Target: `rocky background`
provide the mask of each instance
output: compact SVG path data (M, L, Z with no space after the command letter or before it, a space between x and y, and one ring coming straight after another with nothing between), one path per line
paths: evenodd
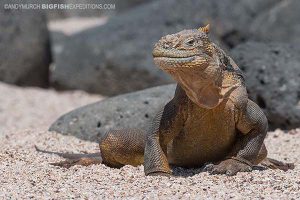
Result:
M113 96L174 82L171 78L153 65L151 51L154 43L163 35L176 32L184 29L195 28L211 23L211 38L231 55L245 73L250 98L256 102L263 108L269 119L271 129L280 128L288 129L300 127L300 68L300 45L300 17L299 13L300 5L299 0L267 0L263 1L255 0L225 0L221 2L217 0L189 0L183 1L175 0L153 1L131 0L107 0L103 1L77 0L76 3L100 3L108 5L112 9L68 10L14 10L4 9L5 0L1 2L0 17L0 81L21 86L33 86L63 90L82 90L107 96ZM160 90L163 96L158 104L146 104L136 111L145 113L144 109L158 107L169 99L172 93L168 91L166 96L164 86L152 90L147 90L145 94L133 98L142 100L144 96L151 96L153 91ZM64 126L59 127L55 123L52 129L67 132L79 127L65 127L74 116L74 112L71 116L64 117ZM85 120L95 124L94 113L84 109L76 111L80 119L80 113L87 113ZM137 120L129 114L116 123L122 125L127 124L131 125ZM115 113L101 103L96 108L104 107L108 109L99 117L108 119ZM128 112L131 110L130 101L120 103L118 99L112 107L119 105ZM102 126L109 127L101 130L101 134L114 125L107 122L100 122ZM69 0L57 1L44 1L50 3L73 3ZM36 1L24 0L23 3L35 3ZM95 130L87 131L96 135Z
M210 38L225 50L236 62L245 73L246 81L249 97L263 109L268 118L270 130L283 129L279 135L271 139L273 143L277 139L281 141L293 140L292 152L299 152L299 129L291 130L300 126L300 0L294 0L174 0L18 0L1 0L0 7L0 136L4 138L2 146L10 146L21 160L24 156L23 143L32 147L35 138L45 133L60 139L68 136L58 136L45 130L77 136L75 147L69 144L69 150L78 151L81 140L95 141L110 128L135 127L145 129L159 108L172 98L175 86L173 80L154 65L151 54L154 43L162 36L185 29L197 28L209 23L211 27ZM62 3L105 4L112 9L94 10L28 10L24 9L20 10L4 9L6 3ZM14 161L8 159L7 163L1 163L3 168L1 176L11 180L5 172L6 166L11 166L7 172L14 173L16 167ZM271 193L260 195L271 198L281 186L269 184ZM289 154L280 155L285 143L281 142L275 150L282 159L290 158ZM222 193L216 188L215 198L226 198L227 193ZM11 155L4 149L0 155L0 162ZM300 190L300 183L296 182L289 190ZM43 135L39 141L42 146L48 139ZM296 192L291 196L296 199L300 198L300 194ZM295 153L292 161L299 162ZM284 132L290 133L294 136L283 136ZM35 157L35 152L31 150L29 156ZM298 171L290 176L299 176L299 167ZM288 179L284 179L283 183L288 185ZM67 149L53 147L53 149L63 150ZM14 141L24 137L24 141ZM12 193L2 190L6 195ZM30 166L37 165L28 161ZM173 196L171 192L164 196ZM14 187L11 184L4 188ZM130 173L131 168L124 171ZM21 130L19 136L16 130ZM230 192L236 192L235 187ZM38 127L41 131L35 131ZM159 179L150 180L155 182Z

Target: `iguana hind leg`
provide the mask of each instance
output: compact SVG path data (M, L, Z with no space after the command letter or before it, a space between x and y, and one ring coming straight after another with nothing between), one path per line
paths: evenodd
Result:
M41 149L36 146L35 147L36 151L38 152L50 154L54 154L64 158L66 158L66 160L64 161L53 163L49 163L52 165L68 168L75 165L80 165L87 166L93 164L98 164L102 163L102 158L100 153L79 154L75 153L63 153L50 151L44 150Z
M279 169L285 171L289 170L290 169L294 169L295 166L294 163L286 163L270 158L265 158L260 164L271 169Z
M264 144L263 145L258 156L258 158L255 163L256 164L260 164L268 168L273 169L279 169L285 171L289 170L290 169L294 169L294 164L292 163L287 163L270 158L267 158L267 150Z
M140 165L144 163L144 157L145 139L146 135L143 130L135 129L124 129L122 130L113 130L108 132L105 137L101 140L99 144L101 153L103 159L103 163L111 167L119 168L125 165L131 165L136 166Z
M84 154L61 153L57 152L42 150L36 147L36 150L39 152L51 154L55 154L62 157L67 159L65 161L54 163L50 163L53 165L68 168L75 165L81 165L86 166L94 164L98 164L102 163L107 165L107 166L119 168L125 165L130 165L137 166L143 164L144 160L145 134L142 130L136 129L126 129L122 130L114 130L110 131L101 139L99 143L100 149L100 153Z
M94 157L84 157L76 159L68 159L64 161L54 163L50 163L51 165L58 166L66 168L69 168L75 165L90 166L88 165L97 164L101 164L102 162L102 157L100 156L96 156Z

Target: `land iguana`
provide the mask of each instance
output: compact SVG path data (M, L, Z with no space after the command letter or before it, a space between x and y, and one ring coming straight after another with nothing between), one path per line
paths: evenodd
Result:
M219 174L234 175L239 172L247 172L252 170L254 165L261 163L269 168L287 170L294 167L292 163L285 163L272 159L267 158L267 150L263 142L267 133L268 125L267 118L257 104L248 98L243 74L234 61L220 48L215 44L211 42L208 36L209 30L209 25L197 29L180 31L180 32L162 37L154 46L153 55L155 64L161 69L171 75L178 83L173 99L164 106L154 119L150 131L146 132L138 129L114 130L107 133L100 141L100 154L87 156L74 156L66 154L58 154L71 159L54 164L60 166L69 167L76 164L85 165L103 163L112 167L121 167L125 165L131 165L135 166L144 164L145 175L168 175L172 174L171 165L187 168L200 167L207 163L212 162L205 168L212 174Z

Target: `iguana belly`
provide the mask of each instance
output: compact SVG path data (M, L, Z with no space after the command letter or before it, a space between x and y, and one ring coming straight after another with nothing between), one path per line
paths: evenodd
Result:
M180 133L168 146L168 157L169 163L177 166L188 167L198 167L207 162L219 161L226 157L231 149L235 140L236 134L234 114L234 105L229 101L225 101L215 108L213 109L204 109L199 107L192 103L189 106L189 114L183 128Z

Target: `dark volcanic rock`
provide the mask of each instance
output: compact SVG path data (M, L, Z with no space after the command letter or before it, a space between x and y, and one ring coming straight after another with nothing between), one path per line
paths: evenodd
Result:
M106 132L111 129L134 128L140 128L146 131L153 118L160 108L170 100L174 95L175 89L175 85L167 85L127 94L114 97L92 104L79 108L60 117L57 121L53 123L49 129L51 131L55 131L61 133L74 135L82 139L96 141Z
M270 128L284 128L289 129L297 127L300 127L300 49L300 45L279 44L273 43L269 44L257 43L252 43L250 42L236 47L232 52L232 56L245 73L246 77L246 83L250 98L256 102L265 112L270 123Z
M278 4L269 11L263 13L255 20L251 26L251 31L255 39L263 41L268 41L291 42L300 42L300 22L299 24L300 18L300 0L285 0Z
M155 1L137 7L121 15L111 18L106 25L90 29L68 38L63 47L61 53L55 56L56 67L52 75L52 85L59 89L79 89L109 95L118 94L163 84L171 82L170 77L159 70L154 65L151 54L154 43L159 40L162 36L179 31L183 29L197 28L210 22L212 27L211 36L216 43L222 43L219 41L224 41L223 46L227 46L231 47L245 40L248 33L248 27L253 18L261 12L277 3L280 0L268 0L264 1L258 0L244 0L240 1L232 0L226 0L222 1L214 0L210 1L204 0L187 0L183 1L175 0L167 0L165 1Z
M238 47L233 50L232 55L241 68L245 71L246 79L246 83L249 90L249 95L265 112L270 122L271 128L281 127L282 128L292 128L300 126L300 72L299 68L300 62L300 47L283 44L275 44L247 43ZM107 131L111 129L132 128L137 128L146 129L153 117L160 107L170 100L174 93L175 88L173 84L149 89L133 93L122 95L115 97L77 109L60 117L50 128L51 131L55 131L66 134L68 133L84 139L95 141Z
M44 13L36 10L5 10L3 4L11 1L1 1L0 6L0 25L1 29L0 34L0 81L1 81L13 84L31 86L47 86L48 82L48 69L51 58L50 54L49 37ZM25 1L21 3L27 3Z

